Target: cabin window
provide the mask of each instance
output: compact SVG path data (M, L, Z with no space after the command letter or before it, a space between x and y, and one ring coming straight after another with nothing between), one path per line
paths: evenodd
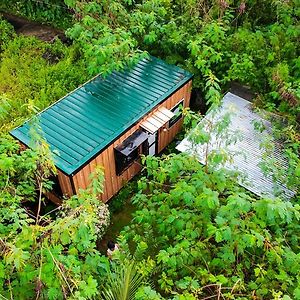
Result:
M138 130L131 135L131 136L126 139L119 145L114 149L115 155L115 159L116 173L118 176L122 174L126 169L136 161L139 157L141 145L147 141L148 135L148 134L141 130Z
M171 127L179 121L182 117L182 109L184 101L184 99L181 100L181 101L174 106L171 110L174 114L174 115L169 121L169 128Z
M58 197L63 197L63 193L61 187L59 183L58 177L57 175L55 176L51 176L49 179L52 183L53 181L52 188L51 192L57 196Z

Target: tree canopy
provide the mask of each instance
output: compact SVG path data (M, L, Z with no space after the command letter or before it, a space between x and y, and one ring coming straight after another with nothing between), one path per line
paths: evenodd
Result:
M66 44L59 40L46 43L35 38L18 35L12 25L0 18L0 299L169 299L178 300L209 299L300 299L300 217L299 194L300 163L299 159L300 85L299 24L300 0L135 0L21 0L16 2L2 0L0 9L64 29L71 42ZM100 252L97 243L102 237L109 223L109 209L96 198L102 188L103 172L99 169L93 176L92 185L86 190L64 201L61 207L46 210L44 194L51 189L56 171L49 148L37 131L33 133L33 148L25 150L8 135L8 131L71 91L97 73L106 76L114 71L129 68L141 58L148 55L156 56L194 73L193 88L209 107L216 107L232 82L238 82L251 88L255 95L254 104L276 114L280 120L274 127L275 137L281 139L289 166L284 172L272 163L265 166L267 172L278 178L286 177L286 184L297 191L295 197L289 201L255 196L236 184L234 174L223 169L217 160L203 168L194 157L174 154L159 157L143 158L144 168L132 201L137 208L132 221L119 235L120 250L111 262ZM197 112L188 114L186 120L195 125L199 120ZM207 137L199 136L200 141L207 142Z

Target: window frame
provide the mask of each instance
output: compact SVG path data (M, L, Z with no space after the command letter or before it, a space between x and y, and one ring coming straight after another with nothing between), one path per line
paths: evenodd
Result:
M182 98L174 107L169 110L175 114L169 121L168 124L168 128L170 128L176 124L182 117L182 111L180 111L180 106L181 104L183 108L184 106L184 98Z
M139 160L140 150L139 152L140 147L137 147L136 149L131 152L129 156L122 155L122 154L115 149L115 161L116 175L119 176L123 174L138 158Z

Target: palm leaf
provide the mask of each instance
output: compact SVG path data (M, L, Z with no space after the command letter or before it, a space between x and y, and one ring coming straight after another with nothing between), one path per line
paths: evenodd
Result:
M101 295L103 300L130 300L134 299L136 293L139 288L145 283L144 278L138 271L137 264L133 261L126 261L121 264L113 264L111 272L110 270L107 277L107 281L103 288Z

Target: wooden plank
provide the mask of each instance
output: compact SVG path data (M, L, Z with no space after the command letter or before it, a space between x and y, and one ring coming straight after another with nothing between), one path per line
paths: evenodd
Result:
M104 151L103 152L103 160L104 166L106 173L106 177L105 175L106 180L107 194L108 198L109 198L114 194L112 180L110 165L109 157L108 156L108 149Z
M53 193L49 192L46 192L45 195L49 200L58 206L60 206L62 203L62 199L57 196Z
M77 194L79 189L79 184L77 179L77 175L76 173L73 177L74 187Z
M87 187L87 180L86 178L87 172L85 172L86 168L86 165L85 167L81 169L78 173L79 173L79 179L81 183L81 186L79 186L83 189L86 189Z
M164 123L160 120L155 118L155 115L154 115L146 120L150 123L157 128L157 130L165 124L166 123Z
M83 174L81 171L81 170L78 172L77 179L79 187L79 189L81 189L85 187L84 181Z
M116 173L115 163L115 159L114 150L112 146L109 150L108 148L108 154L110 166L109 165L111 176L112 184L113 188L113 192L118 190L118 181Z
M128 180L132 179L135 175L139 173L141 169L142 168L140 159L134 163L131 167L131 168Z
M111 191L111 180L108 167L107 168L105 157L104 159L105 153L103 152L100 157L102 161L104 169L104 175L105 183L104 190L105 198L108 199L110 198L112 192Z
M104 174L103 191L102 196L101 194L101 199L104 203L105 202L108 196L107 194L106 179L105 173L106 173L103 162L102 158L102 154L101 154L97 156L94 161L95 161L95 166L99 166L103 168Z
M79 189L84 189L85 187L85 182L83 174L83 171L81 170L79 170L73 177L75 187L76 191L77 194L79 191Z
M118 191L121 185L122 187L122 183L123 179L126 175L126 171L121 174L122 175L116 176L117 184L117 189ZM129 138L129 135L128 130L124 135L115 142L113 146L114 146L114 148L121 144L128 136ZM114 173L116 173L116 161L114 156L114 169L115 167ZM116 191L115 192L116 194Z
M73 190L71 184L70 178L59 170L57 170L59 184L61 188L63 194L69 197L73 195Z
M158 108L158 111L165 115L166 115L167 118L172 119L170 118L174 117L174 113L172 112L168 109L162 106L163 107Z
M93 159L89 164L89 168L90 174L93 174L95 172L96 166L96 159Z
M150 123L146 120L140 125L140 126L152 134L157 131L157 127Z
M80 188L85 189L86 189L87 185L86 187L86 180L84 175L84 171L82 168L78 173L78 180Z
M164 125L166 123L169 121L169 118L165 115L162 113L158 111L152 116L156 118L156 119L160 119Z
M83 177L84 181L85 189L89 186L90 182L90 179L89 179L91 172L90 168L90 164L87 164L82 170Z

